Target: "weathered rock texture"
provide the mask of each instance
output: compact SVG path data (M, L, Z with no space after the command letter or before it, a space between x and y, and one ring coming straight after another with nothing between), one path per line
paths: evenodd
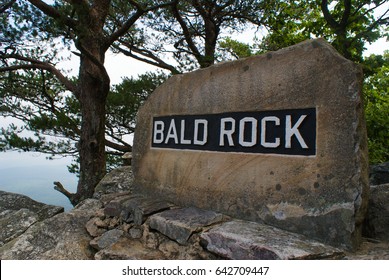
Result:
M313 238L327 243L355 248L361 241L361 225L365 215L368 199L368 171L366 134L361 97L362 71L355 64L342 57L323 39L305 42L279 51L219 65L182 75L174 76L156 90L139 112L133 152L133 166L135 185L139 192L165 199L178 205L209 209L242 219L254 221L264 221L268 224ZM316 156L290 156L159 149L151 148L153 117L162 116L215 114L219 113L265 111L304 108L316 108L317 119Z
M247 259L255 260L262 259L270 260L305 259L335 259L343 256L343 252L339 250L315 241L309 240L298 234L288 232L266 225L240 220L234 220L212 228L211 230L202 234L201 238L208 250L225 258L238 260Z
M0 191L0 246L15 238L26 231L29 227L38 222L44 220L64 211L63 207L47 205L36 201L26 196L18 194Z
M97 237L90 242L91 246L98 251L95 255L95 259L327 259L341 259L344 255L343 251L334 248L308 239L302 235L288 232L269 226L247 221L235 220L216 212L192 207L167 209L161 208L139 220L141 224L131 220L126 221L122 219L126 212L131 212L133 208L128 208L124 206L129 199L133 205L145 205L145 198L140 196L128 197L120 196L105 205L103 211L98 211L95 216L88 221L87 231L94 237L96 236L96 229L102 230ZM109 229L109 224L115 224L115 228Z
M71 211L66 213L61 213L49 218L31 225L24 233L13 239L0 248L0 259L14 259L25 260L48 259L89 259L93 258L94 250L88 245L92 238L85 229L85 225L90 218L101 205L100 201L94 200L87 200Z
M96 187L93 198L100 198L104 194L114 194L124 192L130 192L133 184L132 167L130 166L123 166L115 169L108 173L99 183Z
M371 186L370 200L369 201L368 211L364 228L364 235L368 237L384 241L389 241L389 184L383 184L381 185Z
M157 230L172 239L176 241L180 244L185 245L191 236L195 233L200 231L206 227L222 221L223 217L222 215L214 212L200 209L192 207L188 208L180 209L175 209L156 214L150 217L149 223L151 228Z
M370 185L377 185L388 184L389 182L389 162L385 162L380 164L374 165L370 167L370 173L369 175Z
M131 195L126 192L104 194L102 191L100 200L87 200L68 213L61 213L33 224L24 232L0 246L0 259L91 259L106 260L129 259L133 260L162 259L176 260L205 259L330 259L389 259L389 243L366 238L357 252L342 251L307 238L302 235L285 231L263 224L229 218L216 212L194 208L178 208L170 203L168 208L162 207L165 202L136 195ZM15 225L23 221L36 219L35 212L23 210L24 205L16 201L26 202L26 197L10 194L12 203L2 200L0 205L13 207L12 210L2 208L1 220L9 214L24 218L20 221L10 220L10 224ZM366 221L378 229L388 224L384 219L375 219ZM0 231L2 236L12 236L14 226L1 226ZM137 221L129 219L124 221L123 217L129 217L135 212L142 213ZM372 191L371 201L382 196L382 192ZM124 169L119 169L120 177L132 176ZM384 222L384 225L373 224L377 222ZM130 200L132 207L128 207ZM17 204L20 208L14 209ZM152 201L156 202L153 206Z

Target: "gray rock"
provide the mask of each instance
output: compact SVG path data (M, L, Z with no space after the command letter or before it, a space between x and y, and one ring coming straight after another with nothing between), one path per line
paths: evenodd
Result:
M47 205L36 201L24 195L0 191L0 246L1 246L15 238L26 231L31 226L35 223L51 217L64 211L63 207Z
M142 237L143 233L143 229L139 226L135 226L131 228L130 228L128 232L130 234L131 238L136 239L138 239Z
M130 194L128 194L121 196L117 196L111 200L105 205L104 209L104 213L106 216L113 217L120 217L123 209L122 204L125 201L130 199L134 197L134 196Z
M110 246L115 243L122 237L124 233L122 230L117 229L113 229L104 233L100 236L94 239L90 242L90 245L94 248L98 250L104 249Z
M129 222L133 222L137 225L141 225L146 219L149 215L165 210L172 208L172 204L162 200L157 199L153 199L141 197L136 197L122 202L122 206L121 217L124 221Z
M147 198L143 196L129 195L131 196L125 196L119 197L109 203L105 206L104 213L109 216L113 216L120 217L123 221L128 222L133 222L137 225L141 225L146 219L150 215L171 208L173 205L165 201L153 198Z
M132 157L132 153L130 152L125 153L122 157L124 167L125 166L131 166Z
M385 163L378 164L376 165L370 166L370 172L369 177L370 181L370 185L377 185L388 184L389 182L389 162L385 162Z
M80 260L93 258L94 253L91 249L89 245L91 238L85 229L85 225L87 222L102 205L99 201L88 199L69 212L58 214L52 217L36 223L31 226L22 234L0 248L0 259L7 260L11 259L20 260L57 259L55 260L66 259L76 259Z
M90 236L95 237L99 236L106 232L108 227L108 224L103 223L99 217L94 217L88 221L85 226L86 229ZM100 226L103 225L105 226Z
M149 218L149 227L158 231L181 244L186 244L191 235L196 232L201 231L203 228L222 221L223 219L223 215L212 211L203 210L198 208L190 207L191 208L175 209L169 210L164 212L153 215Z
M38 216L38 220L43 220L47 218L51 217L59 213L64 212L64 208L59 206L53 206L38 202L24 195L13 193L8 192L0 191L0 218L5 215L1 213L8 210L15 210L17 211L21 209L27 209Z
M40 220L37 214L27 209L21 209L17 211L8 211L6 216L0 219L0 246L1 246L15 238L27 230L30 226Z
M125 237L121 237L117 242L106 248L96 253L95 258L97 260L157 260L166 259L162 253L158 250L148 249L150 248L145 248L141 241L138 239L130 239Z
M368 211L366 219L364 226L364 235L371 238L378 239L384 241L389 241L389 184L385 184L381 185L371 186L370 197Z
M333 259L342 258L344 254L339 250L327 245L308 239L302 235L288 232L267 225L239 220L233 220L214 227L207 232L202 233L200 237L206 249L216 254L228 259L243 260L247 259L254 260L275 260L298 259Z
M132 190L133 180L134 180L131 166L123 166L115 169L108 173L99 183L96 187L95 192L93 196L95 198L99 198L105 194L109 194L125 192Z

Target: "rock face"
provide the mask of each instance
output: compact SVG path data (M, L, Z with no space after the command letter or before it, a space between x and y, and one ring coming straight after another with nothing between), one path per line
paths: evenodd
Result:
M368 168L366 134L361 97L362 71L355 64L343 58L324 40L312 40L276 52L218 65L186 74L174 76L158 88L139 111L133 151L133 168L137 192L161 198L180 206L193 206L226 214L236 218L266 223L289 231L303 234L309 237L326 243L356 248L361 240L361 230L368 202Z
M42 203L36 201L26 196L19 194L0 191L0 215L3 216L3 211L17 211L21 209L26 209L36 214L38 219L39 220L43 220L51 217L59 213L64 211L63 207L49 205Z
M364 235L368 237L384 241L389 241L389 184L383 184L381 185L371 186L371 190L370 195L368 211L365 224L364 231Z
M95 213L96 209L101 207L101 203L96 200L87 200L71 211L67 213L61 213L49 218L31 225L24 233L13 239L0 248L0 259L6 260L7 259L31 260L44 259L91 259L93 256L93 251L89 244L91 238L85 229L85 225L90 218Z
M133 175L131 166L123 166L115 169L108 173L99 183L96 187L94 194L94 198L100 198L102 194L114 194L124 192L130 192L133 185Z
M389 162L385 162L380 164L374 165L370 167L370 176L369 174L370 184L373 185L377 185L388 184L389 182Z
M1 246L25 232L29 227L38 222L44 220L64 211L63 207L54 206L48 205L35 201L28 197L23 195L0 191L0 246Z
M12 194L2 193L2 198L9 197L10 201L2 200L0 219L3 223L0 229L0 235L8 238L5 244L0 246L0 259L88 259L109 260L128 259L132 260L181 259L187 260L194 259L363 259L389 259L389 242L365 242L357 252L343 251L307 238L302 235L282 230L268 225L231 218L216 212L193 207L181 208L163 201L138 195L131 195L127 192L102 194L100 200L92 199L85 201L67 213L61 213L40 221L38 215L19 204L17 197L22 202L30 201L25 197ZM380 209L383 217L368 222L377 229L389 224L384 218L388 215ZM387 189L381 188L379 192L372 191L371 203L384 195ZM13 230L19 224L24 224L24 232L17 233ZM381 201L378 205L387 205L388 197L386 201ZM4 209L5 204L13 209ZM119 172L127 172L124 168ZM383 225L375 224L382 221ZM119 175L126 177L126 173ZM135 216L139 218L127 219Z

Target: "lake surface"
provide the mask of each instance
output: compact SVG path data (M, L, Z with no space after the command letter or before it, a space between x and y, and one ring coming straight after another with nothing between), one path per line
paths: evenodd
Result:
M70 163L70 159L46 160L44 156L28 153L23 153L7 152L5 153L0 153L0 190L26 195L37 201L52 205L62 206L67 211L73 208L70 202L65 196L54 189L53 181L58 181L62 183L68 191L75 193L78 179L76 175L69 173L66 166Z

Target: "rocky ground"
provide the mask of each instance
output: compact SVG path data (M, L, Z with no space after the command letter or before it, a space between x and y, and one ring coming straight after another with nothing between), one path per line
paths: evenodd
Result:
M300 235L280 230L271 226L234 219L215 212L194 208L179 208L163 201L151 200L131 193L131 184L132 180L130 167L121 167L107 176L96 189L95 198L86 200L71 211L64 213L62 208L42 204L20 195L0 192L0 259L217 259L338 259L361 260L389 260L389 239L387 235L389 223L388 195L389 184L373 187L369 216L370 222L366 224L365 234L371 236L364 239L359 249L353 252L323 244Z
M345 259L354 260L389 260L389 243L376 240L370 240L365 238L359 249L355 252L345 252Z

